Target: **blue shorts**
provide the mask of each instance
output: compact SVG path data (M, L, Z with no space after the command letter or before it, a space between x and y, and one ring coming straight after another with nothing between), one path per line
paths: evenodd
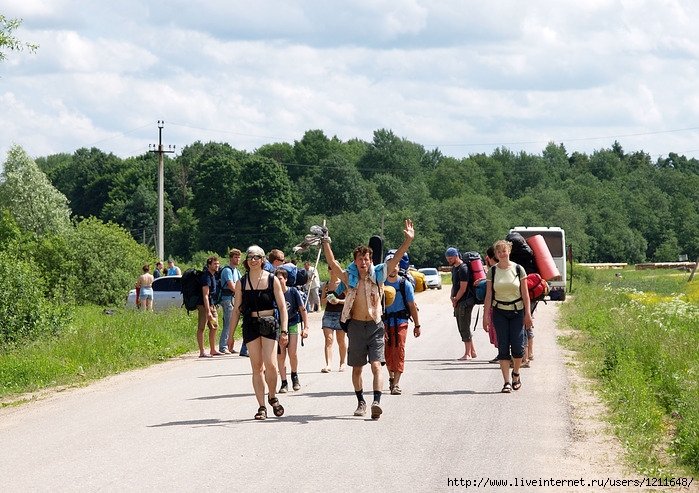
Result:
M143 287L141 288L140 289L139 297L142 301L143 300L153 299L153 291L152 287Z

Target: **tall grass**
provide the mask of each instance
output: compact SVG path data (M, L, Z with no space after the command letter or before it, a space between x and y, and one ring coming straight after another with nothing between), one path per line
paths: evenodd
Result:
M628 453L629 459L641 473L650 476L669 476L683 470L699 475L699 330L699 278L688 284L686 274L675 271L642 271L624 270L618 278L619 271L583 271L578 267L577 287L571 301L562 306L563 318L569 326L579 331L578 336L567 341L582 356L591 375L599 379L603 393L612 413L611 419Z
M26 346L18 347L0 353L0 397L6 404L18 395L55 386L75 385L125 371L150 365L184 353L197 350L196 335L197 313L188 316L185 310L177 309L159 313L122 309L107 314L101 307L77 307L70 327L58 336L39 339Z

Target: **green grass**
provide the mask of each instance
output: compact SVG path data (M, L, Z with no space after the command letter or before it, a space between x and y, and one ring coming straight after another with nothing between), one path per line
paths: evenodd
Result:
M0 400L6 405L21 398L22 394L39 391L50 387L78 385L110 375L151 365L185 353L198 350L195 337L197 320L196 313L187 315L185 310L178 309L160 313L143 312L125 309L116 310L113 314L106 314L101 307L77 307L69 329L56 338L37 341L0 353Z
M610 408L610 419L627 451L629 461L644 475L670 477L679 473L699 474L699 333L699 277L688 284L686 273L659 270L645 271L623 270L587 271L577 268L578 278L573 298L561 308L565 324L578 331L576 337L566 338L564 343L578 352L590 376L599 380L603 396Z

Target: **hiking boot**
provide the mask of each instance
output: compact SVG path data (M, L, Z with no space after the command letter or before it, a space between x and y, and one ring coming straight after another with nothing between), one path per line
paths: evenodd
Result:
M288 384L285 380L284 382L282 382L281 386L278 392L279 393L287 393L288 391Z
M294 391L298 391L300 388L301 387L299 381L298 375L294 374L292 374L292 387Z
M371 406L371 418L374 419L379 419L382 413L382 409L377 401L374 401Z
M354 416L362 416L366 415L367 410L366 409L366 402L361 400L358 404L357 408L354 412Z

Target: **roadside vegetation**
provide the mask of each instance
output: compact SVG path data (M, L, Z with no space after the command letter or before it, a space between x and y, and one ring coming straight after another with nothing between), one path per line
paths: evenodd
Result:
M188 316L185 310L172 310L156 313L126 309L108 310L94 305L77 307L72 315L72 319L59 334L34 339L0 352L0 402L5 406L14 403L20 403L31 397L28 393L36 393L50 388L81 385L108 376L158 363L197 349L195 335L196 325L196 313Z
M642 474L649 477L673 477L679 474L699 476L699 307L699 277L687 283L689 274L671 270L604 270L594 271L578 267L575 272L574 296L561 307L562 318L574 333L565 339L563 344L577 352L583 362L586 374L599 384L598 390L610 410L610 420L627 452L627 460Z

